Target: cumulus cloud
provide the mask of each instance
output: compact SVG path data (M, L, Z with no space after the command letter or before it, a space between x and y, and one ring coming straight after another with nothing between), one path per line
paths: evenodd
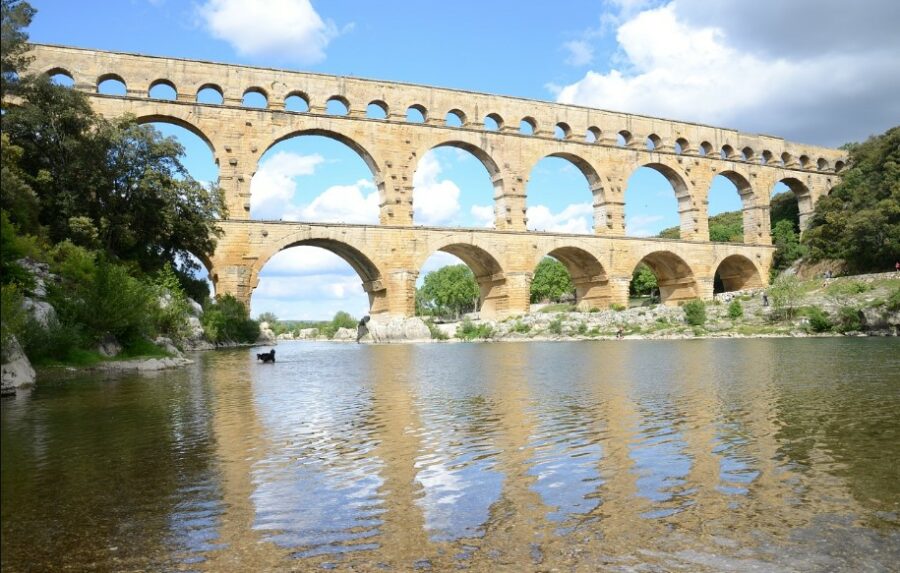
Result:
M438 178L441 172L441 166L434 154L425 154L419 163L413 178L414 189L413 194L414 218L416 224L429 226L434 225L445 225L451 222L460 211L459 197L461 189L452 181Z
M251 182L251 216L260 219L278 219L291 204L297 188L294 179L296 177L314 174L317 166L324 162L324 158L318 154L310 155L303 155L287 152L279 152L263 162Z
M294 61L304 64L312 64L325 60L325 47L340 33L334 23L323 19L316 11L309 0L271 0L264 2L253 0L209 0L198 8L199 15L207 30L212 36L227 42L241 55L257 57L262 56Z
M657 225L652 224L661 222L665 217L658 215L641 215L630 217L626 221L626 233L630 236L649 236L657 234L662 228Z
M774 133L790 139L834 146L886 130L900 117L900 60L897 56L900 39L890 25L898 21L898 3L882 2L862 7L804 0L796 4L770 0L750 4L701 2L697 0L674 0L664 5L622 16L616 34L619 50L615 67L606 71L588 71L582 79L558 89L558 101L621 111L720 125L752 132ZM847 13L850 30L834 15ZM633 3L623 2L623 7L633 10Z
M587 41L581 40L574 40L563 43L563 47L568 53L565 63L571 66L580 67L592 63L594 55L593 47Z
M470 208L470 212L476 223L476 225L488 228L494 227L495 223L495 218L494 207L489 205L474 205Z
M293 221L311 221L368 224L376 224L379 220L379 194L374 184L369 180L362 179L351 185L337 185L330 187L309 204L299 209L288 211L283 216L284 220Z
M527 225L528 230L584 234L592 234L592 223L593 209L591 203L578 203L568 205L560 213L554 213L547 207L543 205L536 205L527 208L526 215L528 220Z

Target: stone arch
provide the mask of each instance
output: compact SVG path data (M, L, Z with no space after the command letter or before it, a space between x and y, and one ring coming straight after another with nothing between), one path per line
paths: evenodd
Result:
M819 158L817 161L817 170L821 171L825 171L830 169L830 165L827 159L823 158Z
M555 127L554 138L562 140L569 140L572 136L572 130L568 123L564 122L558 122Z
M694 197L688 184L688 178L679 168L662 161L639 164L637 168L646 167L654 170L661 174L669 183L673 189L677 202L677 209L679 214L681 238L689 240L696 238L698 230L698 208ZM704 236L703 240L709 238Z
M697 283L692 269L681 257L670 251L661 251L649 252L633 265L632 272L642 263L648 266L656 276L661 304L674 305L686 300L698 298Z
M350 102L346 97L339 95L333 95L326 100L325 109L326 115L341 116L349 116L351 112ZM344 107L342 111L329 111L329 107L333 102Z
M412 123L425 123L428 119L428 110L421 104L416 103L409 106L407 109L406 121ZM416 114L419 114L420 118L416 117Z
M194 124L187 120L176 116L159 114L149 114L136 117L137 124L158 123L169 123L183 128L200 138L209 148L218 165L218 156L214 144L204 131Z
M753 288L758 288L764 286L762 274L757 266L748 258L742 255L735 254L726 257L720 261L715 266L715 274L721 282L723 292L728 292Z
M611 291L609 287L609 279L605 268L598 258L584 248L571 245L550 248L537 259L536 265L546 256L552 257L561 262L566 269L575 288L575 300L577 308L584 310L595 308L605 308L609 306L611 298Z
M662 146L662 140L656 133L652 133L646 137L646 145L648 150L654 150L652 151L660 150Z
M337 255L351 266L360 278L364 291L368 294L370 309L369 314L380 314L389 312L386 283L379 265L366 253L364 248L343 237L339 240L329 237L330 230L312 227L285 236L267 246L260 255L251 271L251 286L248 300L259 283L259 273L274 255L288 248L300 246L309 246L322 248Z
M415 266L417 270L422 268L428 257L436 251L442 251L450 254L460 259L472 270L479 288L479 313L482 318L488 318L500 315L508 311L507 277L497 257L489 251L487 246L480 246L472 243L473 237L469 235L452 235L435 245L431 245L416 261Z
M611 217L607 210L608 204L607 192L602 178L595 168L585 159L575 154L568 152L554 152L543 156L534 163L529 170L529 180L531 173L540 161L548 157L560 158L566 160L578 169L586 179L593 200L593 223L594 233L599 234L602 230L609 229L611 222ZM526 183L526 206L528 201L528 188Z
M370 119L386 120L389 116L389 106L385 101L376 99L368 103L366 107L366 117Z
M601 141L602 133L599 127L591 126L587 128L585 136L585 141L589 143L598 143Z
M95 91L100 94L100 87L104 82L109 81L120 82L125 89L127 95L127 83L121 75L114 73L105 73L97 77L95 85Z
M805 230L812 216L814 209L813 197L809 188L804 182L797 178L793 177L785 177L775 183L783 183L791 190L798 202L799 218L799 225L801 233Z
M215 83L207 83L200 85L196 92L195 100L199 103L201 95L204 91L209 90L217 94L219 99L218 103L214 104L207 104L210 105L222 105L224 102L224 91L221 86Z
M300 113L305 113L310 111L310 98L306 92L299 90L292 90L285 95L284 102L285 110ZM295 101L300 103L299 109L288 109L296 106L293 105Z
M360 156L372 172L375 182L379 189L380 194L382 191L383 183L382 171L378 162L368 150L351 137L339 132L325 129L314 128L312 129L306 129L292 130L279 136L273 140L263 149L259 155L260 158L270 149L281 142L295 137L306 136L320 136L332 139L341 143L350 148Z
M242 97L242 107L265 109L269 108L269 95L267 91L260 87L254 86L248 88L243 92ZM261 106L254 106L246 104L246 97L251 94L257 94L261 96L264 100L265 104Z
M719 173L735 186L742 204L742 216L743 242L749 244L757 244L761 242L763 235L769 233L769 225L758 218L763 215L756 209L759 205L768 203L758 199L750 182L744 175L732 170L726 170ZM707 205L707 218L709 217L708 204Z
M160 78L155 80L150 83L147 89L147 93L148 97L152 97L154 99L161 99L168 100L171 98L162 98L150 96L150 93L156 88L161 86L171 88L174 93L174 97L170 100L176 100L178 96L178 91L176 85L170 80L164 78Z
M689 141L685 137L680 137L675 140L674 149L677 154L689 154L695 151L691 149Z
M485 115L484 129L488 131L502 131L504 126L504 119L497 113L493 112ZM489 128L487 122L489 120L493 121L496 125L496 129Z
M457 119L454 123L458 122L458 127L462 127L466 126L467 122L467 115L462 110L458 108L450 109L445 116L445 125L451 125L450 117L453 116Z
M530 116L525 116L520 121L519 133L525 135L534 135L537 131L537 123L535 119Z
M70 87L74 88L76 84L75 76L66 68L56 66L50 68L43 72L46 77L52 81L55 77L61 76L67 79L72 84L66 83L66 87Z

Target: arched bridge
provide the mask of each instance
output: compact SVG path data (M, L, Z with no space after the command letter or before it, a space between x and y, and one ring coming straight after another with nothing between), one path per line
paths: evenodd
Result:
M456 255L473 268L481 289L483 315L498 316L526 312L532 271L543 256L553 255L570 269L581 305L592 307L626 303L632 270L643 260L657 273L664 302L711 297L716 272L729 290L765 285L772 256L769 223L769 198L776 183L783 182L797 195L803 227L817 202L837 182L846 158L840 150L791 143L779 138L689 123L561 104L455 90L308 73L44 45L33 45L31 71L71 76L75 88L88 93L94 109L108 118L130 113L143 122L171 122L192 131L209 144L217 163L230 214L215 254L206 261L219 293L229 292L248 302L263 264L279 250L301 244L323 247L343 257L359 273L375 314L410 315L414 312L414 282L426 258L438 249ZM301 134L325 135L348 145L362 157L373 172L380 199L380 225L249 221L250 183L261 156L276 143ZM412 196L413 175L419 161L429 150L445 146L461 148L475 155L490 173L494 189L494 229L443 229L414 226ZM566 158L586 176L593 195L595 235L527 232L525 189L532 166L547 156ZM678 202L682 241L624 237L624 190L630 175L641 166L657 170L671 183ZM722 174L736 185L742 201L744 244L709 243L707 197L713 178ZM124 95L100 95L98 85L110 79L124 84ZM171 101L149 98L151 88L162 83L178 94ZM247 93L262 95L265 107L244 106ZM299 101L304 111L287 111L284 102ZM211 94L217 103L198 102L199 93ZM330 113L329 102L338 102L341 113ZM367 112L373 108L381 112L376 119Z

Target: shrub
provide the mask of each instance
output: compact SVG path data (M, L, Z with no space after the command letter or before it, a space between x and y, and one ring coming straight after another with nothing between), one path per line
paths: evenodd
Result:
M859 310L853 307L846 306L841 308L838 313L838 330L843 333L861 330L860 329L862 325Z
M436 326L431 318L424 321L429 330L431 338L435 340L447 340L448 336L441 329Z
M582 321L578 325L577 330L577 334L581 335L585 335L588 329L586 323Z
M622 304L618 303L612 303L609 308L614 311L619 312L626 310L626 306Z
M561 335L563 330L563 322L562 317L557 317L548 324L547 331L553 334Z
M215 302L208 304L204 311L202 322L207 338L214 343L227 342L255 342L259 336L259 323L250 319L246 306L230 294L217 296Z
M737 319L743 317L743 309L741 304L739 300L735 299L729 305L728 310L728 314L729 318L733 319Z
M833 326L829 316L825 311L818 307L810 307L807 312L810 326L814 332L826 332L831 330Z
M186 294L182 288L179 276L170 265L166 264L157 274L152 283L153 293L156 298L153 316L155 329L157 333L165 335L176 341L182 341L190 335L190 327L188 319L190 309Z
M85 351L82 347L90 344L91 340L87 340L80 325L69 321L63 322L58 319L51 319L46 327L30 317L21 341L24 350L29 359L36 364L44 364L57 361L80 364L88 364L99 361L99 355L95 356L95 352Z
M334 316L330 323L325 323L320 329L320 333L330 339L334 337L337 332L340 328L346 328L355 329L358 324L357 320L345 311L338 311Z
M802 295L802 287L799 280L794 275L780 275L773 283L768 290L769 297L771 298L773 307L779 315L783 315L790 319L793 318L796 306Z
M900 310L900 286L892 291L887 300L886 305L887 310L892 311L896 311Z
M520 321L517 321L513 327L513 331L520 334L525 334L529 333L531 329L531 325Z
M22 334L26 327L27 319L27 313L22 305L23 297L20 288L14 284L0 285L0 298L2 302L0 306L0 356L4 363L8 360L13 338L22 343Z
M686 320L689 325L696 326L702 326L706 320L706 315L705 304L700 300L695 299L687 302L682 307L684 311Z
M493 334L493 329L491 325L484 323L476 325L470 319L466 318L457 328L456 337L468 341L476 339L489 339Z

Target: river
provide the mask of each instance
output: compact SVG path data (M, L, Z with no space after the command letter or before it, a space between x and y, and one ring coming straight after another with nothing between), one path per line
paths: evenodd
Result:
M279 344L276 365L257 364L253 348L196 354L194 366L147 376L81 374L41 381L31 394L2 400L2 571L280 571L284 570L425 571L849 571L895 571L900 561L900 346L896 339L832 338L406 345L385 346L305 342Z

